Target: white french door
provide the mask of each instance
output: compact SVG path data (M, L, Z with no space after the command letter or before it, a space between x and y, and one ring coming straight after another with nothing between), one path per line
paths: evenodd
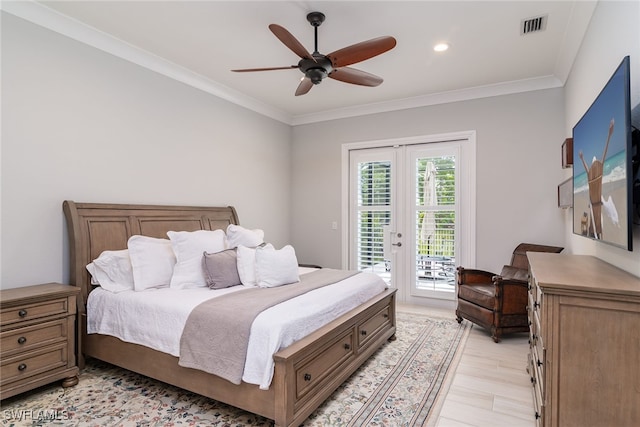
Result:
M373 147L368 147L364 144L351 144L343 153L348 159L347 268L373 272L383 278L389 285L398 289L399 300L407 302L419 302L421 298L455 299L455 267L460 264L473 265L475 260L473 219L475 210L472 194L474 145L472 134L465 138L452 140L440 137L433 141L422 142L418 139L372 143Z

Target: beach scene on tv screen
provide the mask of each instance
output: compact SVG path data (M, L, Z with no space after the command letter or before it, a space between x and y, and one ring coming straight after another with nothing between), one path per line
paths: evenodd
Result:
M573 130L574 148L573 182L574 186L574 233L626 248L628 240L627 175L627 116L626 112L624 75L619 69L596 100Z

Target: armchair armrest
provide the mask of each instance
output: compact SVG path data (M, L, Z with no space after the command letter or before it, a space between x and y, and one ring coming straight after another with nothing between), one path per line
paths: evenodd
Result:
M493 283L497 286L523 286L528 289L528 281L517 278L510 278L499 275L494 275L492 279Z
M458 284L474 285L475 284L488 284L493 282L494 273L482 270L474 269L468 269L461 266L457 268L457 274Z
M493 279L499 312L503 315L521 313L526 313L526 309L528 301L528 281L503 277L497 274Z

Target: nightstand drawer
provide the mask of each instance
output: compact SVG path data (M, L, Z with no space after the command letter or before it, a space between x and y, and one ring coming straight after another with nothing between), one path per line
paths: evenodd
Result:
M2 360L13 354L29 351L40 346L52 344L59 342L66 341L67 337L67 319L63 318L57 320L6 331L0 333L0 345Z
M2 361L1 372L2 385L43 373L49 372L58 368L66 368L67 362L67 343L62 343L57 345L30 352L23 355L19 355Z
M37 303L19 305L14 307L3 309L1 313L0 324L3 326L19 322L24 322L48 316L65 315L68 313L68 298L59 298Z

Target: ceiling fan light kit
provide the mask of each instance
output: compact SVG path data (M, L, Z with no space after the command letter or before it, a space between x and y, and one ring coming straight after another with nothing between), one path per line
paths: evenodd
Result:
M326 55L319 53L318 48L318 28L326 18L322 12L312 12L307 15L307 20L314 28L315 43L313 54L309 53L306 49L288 30L276 24L269 25L270 30L288 48L301 58L297 65L278 67L243 69L231 70L235 72L246 72L280 70L298 68L304 75L295 93L296 97L308 93L313 86L321 83L323 79L327 77L347 83L371 87L380 85L384 79L374 75L348 66L374 57L394 48L396 44L395 38L388 36L380 37L352 45L338 50Z

